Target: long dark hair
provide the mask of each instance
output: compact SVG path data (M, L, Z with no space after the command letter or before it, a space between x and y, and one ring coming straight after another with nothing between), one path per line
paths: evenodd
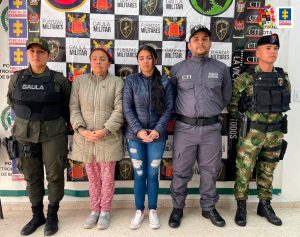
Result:
M154 71L152 76L151 91L151 102L153 109L154 109L159 113L163 113L165 110L165 92L161 79L161 74L160 72L154 64ZM157 58L157 54L154 48L148 45L144 45L139 48L139 49L137 53L137 59L139 54L142 50L144 50L148 51L151 55L153 62L155 62Z

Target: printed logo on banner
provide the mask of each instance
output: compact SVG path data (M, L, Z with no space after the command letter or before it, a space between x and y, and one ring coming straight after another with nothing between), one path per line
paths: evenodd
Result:
M247 40L244 48L246 51L255 51L257 46L257 40L255 39L251 39Z
M115 14L120 15L139 15L139 4L140 0L115 0Z
M199 13L203 15L210 16L215 16L219 15L223 13L229 8L233 1L234 0L216 0L212 1L202 0L190 0L190 3L194 9L195 10Z
M186 17L164 17L163 24L164 31L163 38L164 41L181 41L185 40L186 24Z
M72 82L73 81L79 76L85 74L89 73L90 71L90 66L89 64L75 63L67 63L67 79Z
M243 57L244 61L243 64L248 66L252 66L250 65L254 66L258 64L258 58L256 57L255 52L249 51L245 51L243 56L245 57Z
M137 72L138 70L138 66L136 65L126 65L116 64L115 67L115 75L121 77L124 81L126 78L126 77L132 74Z
M162 67L162 74L165 75L170 79L171 79L171 70L172 66L168 66L164 65Z
M257 10L261 8L265 5L265 0L247 0L246 3L246 9L249 10Z
M163 25L162 21L162 17L158 16L140 16L139 21L139 40L144 40L155 41L162 40Z
M140 14L143 15L160 16L162 16L163 10L163 1L155 0L143 0L141 1Z
M139 41L139 48L144 45L146 45L150 46L156 50L157 56L157 63L155 64L160 65L162 64L162 42L160 41Z
M235 20L234 23L234 29L238 31L240 31L244 30L245 26L245 21L243 20Z
M38 6L40 1L41 0L29 0L29 5L34 6Z
M265 6L264 7L259 9L258 12L258 16L257 21L258 21L260 26L264 28L270 28L275 24L276 20L275 15L275 11L273 7L269 4Z
M185 59L186 55L186 42L164 41L162 43L162 65L173 65Z
M3 127L5 131L9 131L8 130L11 126L11 108L12 107L8 106L4 108L1 114L1 121L2 127Z
M220 61L227 65L229 68L231 65L231 57L232 47L232 43L214 42L212 45L211 50L210 48L209 56L212 58ZM213 77L213 75L210 76Z
M8 30L8 7L4 8L1 14L1 24L5 32L9 31Z
M24 47L10 47L10 66L27 66L26 48Z
M262 28L258 25L251 25L247 27L246 30L246 36L249 38L258 38L262 36L263 36L263 28Z
M93 13L110 14L114 14L114 1L112 0L91 0L90 3L90 12Z
M66 60L67 62L80 63L88 63L90 62L89 58L90 52L90 39L84 38L66 38Z
M124 16L116 15L115 26L115 38L118 39L133 40L137 40L138 38L138 31L135 29L138 29L138 16Z
M25 19L9 19L9 37L12 38L27 38L27 20Z
M114 29L115 23L115 19L114 15L106 14L107 15L102 15L100 19L99 16L99 14L90 14L90 30L91 38L104 39L114 39L115 35L115 27Z
M66 60L65 42L65 38L44 38L48 43L50 51L49 58L49 62L65 62Z
M83 13L66 13L66 25L67 25L66 29L66 33L67 37L83 37L88 38L90 34L89 31L89 24L90 20L89 18L89 14Z
M61 14L57 14L59 15L52 16L50 20L50 18L43 18L43 15L42 17L40 27L41 25L41 36L46 37L51 37L55 36L56 37L65 37L66 33L65 26L65 21Z
M277 24L278 28L291 28L293 27L292 22L293 24L292 18L293 20L293 11L292 7L278 7L277 9L278 17Z
M81 7L86 1L87 0L46 0L46 3L48 3L48 5L56 10L65 12L68 11L72 11Z
M115 64L122 64L125 62L127 63L125 64L136 65L137 61L137 59L136 58L139 45L139 41L137 40L130 40L132 41L126 40L128 41L122 40L115 40L115 54L114 61L115 59Z
M9 3L9 9L12 10L25 10L26 8L26 0L10 0Z
M246 23L251 24L258 24L259 22L259 14L257 10L248 10L247 12L246 10L246 15L245 20L246 18Z
M238 0L236 4L236 9L237 13L243 13L245 9L246 1L247 0Z
M33 24L35 25L39 23L40 17L38 13L34 12L32 14L31 12L28 16L28 19L29 23Z
M96 48L100 48L105 50L106 51L107 51L111 58L112 60L114 57L114 42L113 40L91 39L91 43L92 49Z
M221 42L230 42L231 40L232 31L232 27L230 27L233 23L233 19L231 18L222 18L212 17L211 20L211 27L210 27L212 34L212 41Z

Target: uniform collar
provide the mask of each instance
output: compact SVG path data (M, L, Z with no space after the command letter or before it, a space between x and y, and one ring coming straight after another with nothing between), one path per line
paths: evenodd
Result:
M32 71L31 66L29 66L25 71L23 74L25 76L29 75L31 76L33 75L38 78L44 76L50 76L50 70L47 65L43 73L39 74L34 74Z
M261 68L260 68L258 64L255 68L255 73L262 73L263 72ZM274 66L272 72L277 72Z
M203 63L209 60L209 57L207 56L201 57L197 57L193 56L189 59L197 63Z

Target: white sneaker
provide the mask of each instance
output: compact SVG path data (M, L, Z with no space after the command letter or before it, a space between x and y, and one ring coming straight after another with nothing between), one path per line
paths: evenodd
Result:
M154 209L150 209L149 216L149 222L150 226L152 229L156 229L160 228L160 223L157 213L158 212Z
M135 214L135 216L131 221L130 226L129 224L130 228L130 229L134 230L139 228L141 226L141 222L144 220L145 216L144 217L144 212L140 211L142 210L137 210Z
M109 227L110 223L110 214L109 212L105 212L101 211L98 221L97 227L98 229L103 230Z
M86 229L90 229L96 226L99 216L100 213L98 212L92 211L88 217L87 218L83 226Z

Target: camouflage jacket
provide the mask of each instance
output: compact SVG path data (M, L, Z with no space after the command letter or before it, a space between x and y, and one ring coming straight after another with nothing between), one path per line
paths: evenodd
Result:
M241 74L234 80L233 87L232 99L230 104L228 107L229 112L232 117L236 117L236 114L238 110L238 104L243 92L245 92L247 96L251 96L253 93L253 76L248 73L249 72L245 72ZM248 118L252 121L263 123L274 123L278 122L282 119L283 115L282 113L259 113L248 111L244 112ZM285 73L285 79L287 82L287 84L289 92L291 92L291 88L287 73ZM255 73L259 73L263 71L257 65L255 68ZM273 72L277 72L275 68L274 67Z

